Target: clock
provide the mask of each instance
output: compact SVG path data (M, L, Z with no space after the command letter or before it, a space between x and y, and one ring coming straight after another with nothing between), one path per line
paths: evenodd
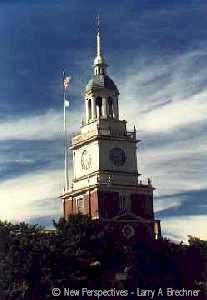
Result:
M120 148L112 148L109 153L109 157L111 161L112 161L114 165L119 166L123 166L126 160L126 155L124 151Z
M91 164L91 159L92 161L90 153L88 150L84 150L82 153L81 159L81 163L82 169L87 170L90 168Z
M127 239L128 239L132 238L135 234L135 230L133 226L128 224L127 224L123 226L122 231L123 236Z

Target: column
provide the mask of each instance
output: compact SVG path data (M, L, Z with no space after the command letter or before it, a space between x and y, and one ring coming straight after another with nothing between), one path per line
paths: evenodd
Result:
M96 110L97 114L97 119L101 118L100 117L100 108L101 107L97 106L97 112Z
M85 99L85 104L86 118L86 124L88 124L89 120L89 109L88 104L89 106L88 99Z
M108 116L111 118L113 118L113 100L110 96L108 99Z
M102 114L103 118L107 118L107 100L104 96L104 98L102 98Z
M114 100L113 105L113 109L114 117L115 119L119 119L119 112L118 101L118 97L115 97Z
M96 102L95 98L93 98L91 99L92 113L92 120L95 120L97 115L96 114Z

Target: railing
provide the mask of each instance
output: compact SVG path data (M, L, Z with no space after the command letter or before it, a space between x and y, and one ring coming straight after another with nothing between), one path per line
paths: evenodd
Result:
M136 131L126 131L116 130L109 128L100 127L96 126L98 127L94 130L94 129L86 133L81 135L81 134L74 137L73 138L73 144L76 144L88 139L92 138L94 136L104 136L115 137L119 137L121 138L126 137L131 140L136 140Z
M74 137L73 136L72 144L76 144L81 142L82 141L86 140L94 136L98 135L98 134L97 130L91 130L93 131L88 131L90 132L86 133L83 135L80 134Z
M136 130L132 131L127 131L126 134L127 136L134 140L136 140Z

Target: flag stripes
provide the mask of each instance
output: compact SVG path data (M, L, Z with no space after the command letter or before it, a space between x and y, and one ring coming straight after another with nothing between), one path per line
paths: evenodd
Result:
M71 80L71 76L64 76L63 82L64 86L64 89L67 89L69 86Z

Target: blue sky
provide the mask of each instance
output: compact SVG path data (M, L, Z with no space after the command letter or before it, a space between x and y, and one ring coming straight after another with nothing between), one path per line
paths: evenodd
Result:
M207 24L206 13L207 5L205 1L156 0L106 1L84 0L40 1L9 0L0 2L0 34L1 38L0 57L0 198L1 204L0 219L23 220L49 225L52 219L62 215L61 203L57 198L62 193L64 176L63 167L62 100L61 74L64 69L72 75L70 94L71 105L70 118L70 132L76 131L84 114L83 99L84 88L92 73L91 65L95 54L95 20L98 13L101 17L103 36L104 52L109 68L109 73L120 89L120 109L121 117L128 120L129 129L136 125L139 137L142 141L138 148L138 165L140 173L147 177L151 177L156 188L155 195L155 206L156 216L162 220L163 233L171 238L184 239L189 233L207 239L207 142L207 49Z

